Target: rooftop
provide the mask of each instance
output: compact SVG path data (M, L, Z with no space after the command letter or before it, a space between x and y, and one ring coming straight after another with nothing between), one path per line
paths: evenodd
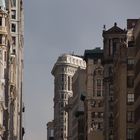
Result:
M118 27L116 22L115 22L113 27L109 28L111 29L105 30L104 29L103 34L122 34L126 33L126 30L124 29L120 29L122 28Z
M98 59L98 58L102 59L103 55L103 49L102 49L99 47L97 47L97 48L89 50L85 50L84 55L84 59L87 60L89 58L94 59Z

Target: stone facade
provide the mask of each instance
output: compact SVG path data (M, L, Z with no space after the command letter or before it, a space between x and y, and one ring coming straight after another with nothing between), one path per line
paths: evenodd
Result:
M114 65L113 67L114 60L114 56L116 52L117 46L118 46L122 43L120 42L124 42L126 38L126 31L118 27L116 23L115 23L113 27L107 30L105 30L103 31L104 47L104 82L104 89L105 107L105 140L114 140L114 132L115 134L114 125L114 100L114 91L115 87L114 78Z
M103 71L104 69L102 64L103 52L104 51L99 48L95 48L97 49L90 50L86 50L84 56L85 59L87 64L86 73L86 97L84 101L85 107L85 139L90 140L92 140L94 137L94 140L103 140L104 138L103 134L104 130L104 100L103 93L104 95L103 77Z
M135 132L135 140L139 140L140 136L140 19L139 19L134 30L134 36L136 49L135 58L135 75L134 84L135 100L135 122L136 124L135 129L136 127Z
M3 43L5 42L7 50L1 51L3 55L2 59L4 62L4 91L4 96L5 108L3 116L3 120L4 130L2 137L2 139L7 140L23 140L24 128L22 128L22 111L24 110L22 100L22 93L23 73L23 4L22 0L1 0L0 3L4 5L4 7L0 5L1 9L1 14L4 16L1 16L0 22L2 22L2 24L0 28L4 30L0 32L1 36L6 36L1 38ZM3 77L1 74L1 78Z

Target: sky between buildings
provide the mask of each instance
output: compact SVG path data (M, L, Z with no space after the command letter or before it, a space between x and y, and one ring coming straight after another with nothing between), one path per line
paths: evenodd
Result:
M140 18L140 0L24 0L25 14L25 36L24 55L25 59L24 64L25 65L24 70L24 103L26 108L26 112L24 114L24 124L26 132L24 140L46 140L46 123L53 119L53 77L51 73L52 68L58 57L60 55L64 53L70 53L74 52L76 54L83 55L85 49L92 49L96 47L102 47L102 33L104 23L107 29L114 25L114 22L117 22L119 27L126 28L126 19L131 18Z

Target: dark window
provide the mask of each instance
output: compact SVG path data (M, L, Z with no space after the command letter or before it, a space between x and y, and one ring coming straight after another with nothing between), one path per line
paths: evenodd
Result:
M11 30L12 32L16 32L16 24L12 23L11 26Z
M135 69L135 77L137 77L137 76L140 72L140 59L139 59L136 64Z
M64 105L63 102L61 102L61 106L63 109Z
M64 99L64 94L61 94L61 99Z
M127 114L127 121L130 122L134 122L134 112L132 111L128 111Z
M2 26L2 17L0 17L0 26Z
M113 71L111 66L110 68L109 66L108 70L109 74L107 75L112 76Z
M129 41L128 43L128 47L134 47L134 41Z
M127 87L129 88L133 88L134 82L134 77L132 76L127 76Z
M13 6L16 6L16 0L13 0Z
M61 133L61 138L63 138L63 133Z
M4 60L7 61L7 52L5 50L4 56Z
M72 77L68 76L68 89L70 92L71 88L71 78Z
M2 35L0 33L0 44L2 44Z
M97 95L98 97L102 96L102 90L97 90Z
M101 86L102 82L102 80L101 79L97 79L97 86Z
M127 140L134 140L134 129L132 128L128 128L127 131Z
M140 117L140 106L138 106L135 111L135 122L137 123L139 121Z

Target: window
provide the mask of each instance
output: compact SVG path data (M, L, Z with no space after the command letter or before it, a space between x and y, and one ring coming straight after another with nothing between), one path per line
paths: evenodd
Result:
M132 76L127 76L127 86L128 88L132 88L134 84L134 77Z
M129 58L127 61L127 64L130 65L134 65L135 62L133 58Z
M97 79L97 86L101 86L102 84L102 80L101 79Z
M127 102L130 103L134 103L134 94L132 93L128 93L127 98Z
M64 94L61 94L61 99L64 99Z
M63 133L61 133L61 138L63 138Z
M102 96L102 80L101 79L97 79L96 82L96 94L98 97Z
M129 58L127 61L127 69L129 70L133 69L135 61L133 58Z
M99 130L103 130L103 123L99 122L101 123L98 123L98 128Z
M64 82L64 74L62 74L61 77L61 81Z
M11 26L11 30L12 32L16 32L16 24L12 23Z
M97 96L100 97L102 96L102 90L97 90Z
M0 26L2 26L2 17L0 17Z
M127 131L127 140L134 140L134 129L132 128L128 128Z
M71 78L72 77L68 76L68 89L70 92L71 88Z
M13 5L16 6L16 0L13 0Z
M62 117L64 113L62 110L61 113Z
M16 19L16 10L12 10L11 13L11 17L12 19Z
M4 60L7 61L7 52L5 50L4 55Z
M98 71L98 75L102 75L102 70L100 68Z
M108 75L111 76L112 76L113 72L113 70L111 66L108 68Z
M127 121L130 122L134 122L134 112L132 111L128 111L127 114Z
M63 102L61 102L61 106L63 109L64 105Z
M14 36L12 36L12 44L15 45L16 45L16 37Z
M117 42L113 42L113 54L114 56L116 52Z
M0 60L4 59L3 58L3 54L1 49L0 51Z
M0 34L0 44L2 44L2 34Z
M59 90L64 90L64 86L65 85L61 84L61 89Z
M98 107L103 107L103 101L98 101Z

